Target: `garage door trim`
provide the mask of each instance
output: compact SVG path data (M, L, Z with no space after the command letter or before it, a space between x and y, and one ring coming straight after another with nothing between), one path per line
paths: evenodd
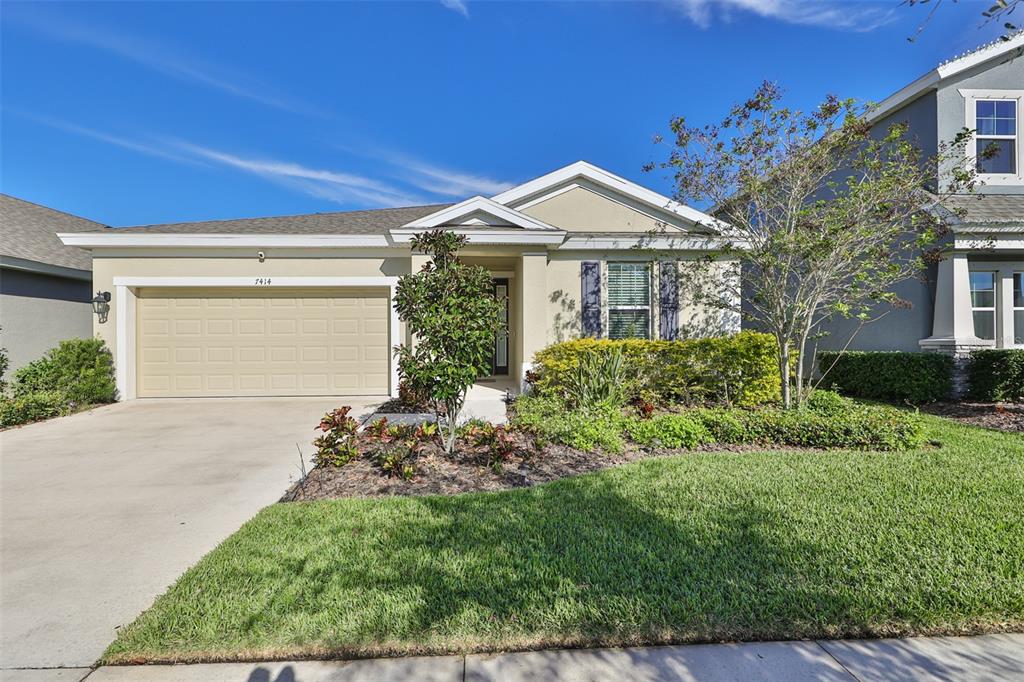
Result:
M384 287L388 288L389 320L389 348L400 344L398 316L393 304L398 278L389 276L369 277L281 277L253 276L249 277L115 277L112 282L115 290L116 340L117 345L115 363L116 381L120 400L136 399L136 298L134 289L144 287L224 287L262 289L324 287L340 288L349 287ZM397 363L389 355L390 395L397 398L398 384Z

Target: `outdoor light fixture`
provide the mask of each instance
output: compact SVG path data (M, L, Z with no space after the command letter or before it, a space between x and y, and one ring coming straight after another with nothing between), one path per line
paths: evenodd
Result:
M98 316L99 323L105 323L110 309L110 304L111 296L110 292L98 291L96 295L91 301L94 313Z

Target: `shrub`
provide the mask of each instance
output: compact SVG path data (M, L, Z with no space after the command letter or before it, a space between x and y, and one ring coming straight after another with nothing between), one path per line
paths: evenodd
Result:
M626 431L631 440L642 446L651 447L658 446L668 448L692 448L703 443L711 442L713 438L700 420L686 414L666 414L648 419L632 419L627 423Z
M778 400L780 396L780 383L776 361L775 341L770 335L747 331L731 336L670 341L578 339L552 345L538 352L534 359L534 386L539 395L553 395L568 399L569 387L585 358L618 350L622 353L623 371L622 391L624 400L652 397L662 403L756 405Z
M73 339L61 341L58 347L49 350L44 357L18 369L15 373L13 390L16 397L44 391L58 391L64 394L69 401L80 404L110 403L117 399L112 355L101 339L93 339Z
M41 391L13 397L0 397L0 427L8 427L40 420L70 414L72 406L66 395L58 391Z
M623 387L626 382L625 366L621 347L612 347L581 356L574 372L569 373L566 388L566 398L570 407L585 408L602 403L617 404L624 402Z
M989 349L972 352L968 368L969 396L974 399L989 402L1004 401L1024 401L1024 350L1016 349Z
M941 400L949 394L952 384L953 360L948 355L933 353L890 352L821 352L818 358L818 368L823 375L822 388L835 388L847 395L872 399L905 401L916 404Z
M618 406L606 404L598 405L586 410L567 410L559 398L552 397L520 396L514 404L513 426L539 435L547 440L560 443L581 450L589 451L599 447L610 452L620 452L623 446L622 434L626 420Z
M360 454L355 442L355 434L358 428L358 422L348 415L351 409L348 405L326 413L315 428L323 433L312 442L317 449L313 459L315 466L327 466L340 467L355 459Z
M797 410L770 408L751 410L697 410L691 411L717 442L732 444L752 444L823 448L843 448L869 450L902 450L920 446L924 441L923 421L918 414L886 406L861 405L851 402L846 408L831 400L828 413L809 407Z
M815 389L807 396L804 407L817 413L832 416L840 416L847 412L855 407L855 403L852 399L842 396L832 391L821 389Z

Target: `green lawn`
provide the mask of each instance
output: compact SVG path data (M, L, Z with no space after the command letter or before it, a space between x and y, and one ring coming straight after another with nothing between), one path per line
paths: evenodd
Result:
M642 462L531 489L450 497L376 499L278 504L264 510L187 573L145 613L123 631L104 656L108 662L296 657L306 655L359 655L513 649L557 645L955 633L1024 629L1024 437L981 430L928 417L928 429L942 447L904 453L827 452L688 455Z

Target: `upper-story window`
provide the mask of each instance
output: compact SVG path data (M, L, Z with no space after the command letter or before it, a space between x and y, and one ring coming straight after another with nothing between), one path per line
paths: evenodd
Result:
M1024 186L1024 136L1021 129L1021 122L1024 117L1024 90L992 89L959 89L959 94L965 99L965 127L973 131L974 139L966 150L966 157L975 163L979 181L988 186Z
M1017 161L1016 157L1018 129L1017 114L1017 101L1005 99L980 99L975 101L976 156L978 172L984 174L1017 174Z

